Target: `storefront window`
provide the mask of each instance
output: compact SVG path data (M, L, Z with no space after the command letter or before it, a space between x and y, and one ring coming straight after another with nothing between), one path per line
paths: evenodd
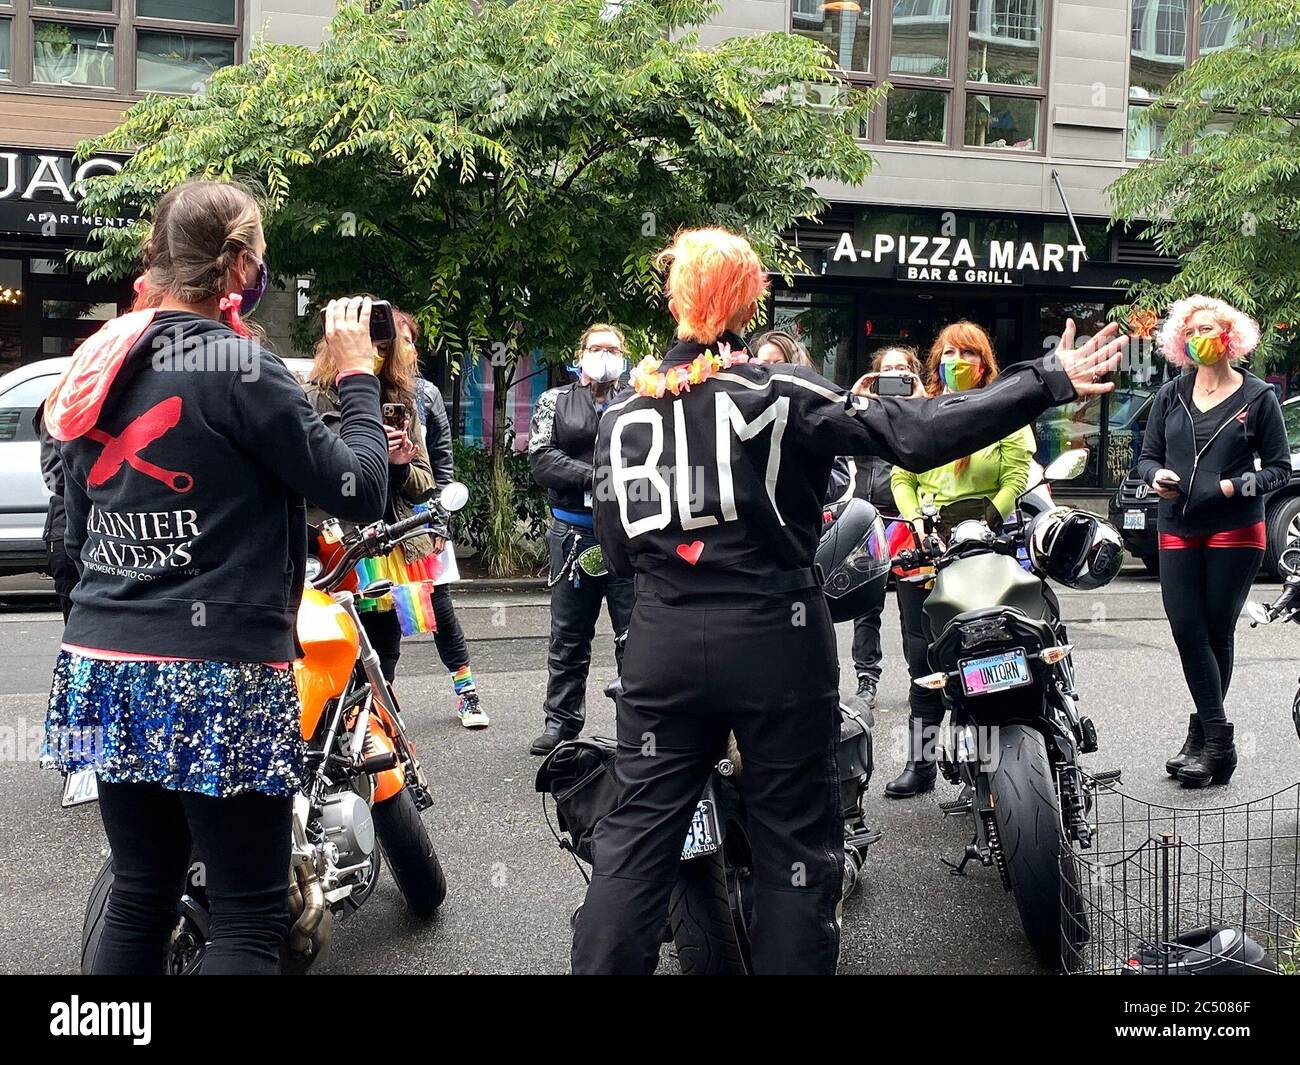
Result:
M109 28L50 22L36 22L34 26L33 81L44 84L113 88L115 83L114 56L114 31Z
M0 376L16 367L21 360L22 310L22 261L18 259L0 259Z
M891 32L890 73L944 78L949 74L950 0L894 0Z
M199 91L215 69L234 64L234 41L230 39L142 30L137 34L136 82L138 90L177 93L193 93Z
M852 295L825 293L780 292L775 299L773 326L790 332L798 338L810 355L816 370L824 376L842 385L851 385L856 378L851 379L855 309Z
M1041 43L1043 24L1041 0L971 0L968 41L968 81L1036 86L1041 84Z
M928 143L945 143L947 139L947 110L949 93L938 91L895 87L888 95L886 103L886 139L893 141Z
M967 95L964 144L968 146L990 148L1006 148L1033 151L1037 146L1040 100L990 95Z
M846 71L867 72L870 68L870 40L871 0L794 0L792 16L792 28L794 32L817 41L829 49L840 67Z

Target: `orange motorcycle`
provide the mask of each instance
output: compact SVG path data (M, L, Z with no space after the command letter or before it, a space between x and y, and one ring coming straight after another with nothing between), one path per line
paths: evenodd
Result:
M301 704L301 732L306 745L304 782L293 803L293 846L288 891L291 926L282 951L282 967L286 973L303 973L323 956L335 923L364 905L379 880L382 854L410 910L420 918L431 918L446 895L445 878L420 814L432 804L424 773L403 722L397 694L383 676L378 656L361 624L352 586L358 561L385 555L403 540L426 532L434 514L425 510L391 525L380 522L353 532L330 554L327 571L316 558L309 559L307 581L297 619L297 632L304 654L293 666ZM197 972L205 953L209 913L202 856L195 852L178 908L168 954L168 973L185 976ZM113 881L111 855L94 881L83 924L82 969L95 954ZM467 488L453 481L438 498L444 512L461 508L468 498ZM64 793L81 796L64 805L94 799L93 770L85 770ZM392 581L376 579L355 593L376 600L392 591Z

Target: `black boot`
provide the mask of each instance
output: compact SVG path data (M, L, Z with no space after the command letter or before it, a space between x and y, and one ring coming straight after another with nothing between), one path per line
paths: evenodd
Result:
M1226 723L1204 723L1204 746L1199 756L1191 761L1178 772L1177 777L1184 787L1199 788L1211 784L1228 784L1237 764L1237 754L1234 742L1234 726Z
M1171 776L1177 777L1180 770L1200 756L1204 742L1204 735L1200 716L1195 713L1189 716L1188 734L1180 751L1165 763L1166 772Z
M909 756L904 770L899 776L885 785L884 792L887 798L900 798L911 797L933 789L937 775L937 767L933 757L934 751L926 749L924 732L928 726L914 718L909 718Z

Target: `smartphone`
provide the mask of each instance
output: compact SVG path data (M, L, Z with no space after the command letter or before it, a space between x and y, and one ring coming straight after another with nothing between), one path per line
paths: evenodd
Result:
M396 329L391 304L387 301L376 301L371 304L370 317L370 338L375 344L390 342L396 339Z
M907 373L883 373L875 379L875 393L879 396L906 397L913 395L914 379L912 375Z
M391 303L383 300L372 301L371 307L369 328L371 341L376 344L391 342L396 339L396 328ZM322 307L322 319L324 319L326 309Z
M409 413L405 405L401 403L383 403L382 408L382 416L384 424L399 430L406 430L408 422Z
M1156 480L1157 486L1170 490L1181 492L1180 480L1175 473L1171 479L1163 477Z

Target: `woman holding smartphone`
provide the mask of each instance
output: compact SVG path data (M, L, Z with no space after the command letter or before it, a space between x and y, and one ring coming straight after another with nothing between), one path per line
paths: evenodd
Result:
M388 487L385 520L391 523L413 515L415 505L429 500L435 489L435 479L416 403L417 354L414 323L406 313L392 307L390 339L377 342L374 371L379 380L384 428L388 445ZM469 728L485 728L490 721L480 705L469 668L464 638L450 605L450 594L434 595L437 647L454 680L461 723ZM384 676L392 682L401 653L402 627L389 595L377 600L357 597L362 622L379 657ZM307 388L307 397L328 427L338 424L338 393L333 384L336 372L330 348L322 342L317 349ZM430 532L405 541L393 549L403 568L409 568L442 552L449 530L434 519ZM325 514L311 514L312 525L319 525Z
M923 369L916 349L906 346L891 346L877 350L872 357L869 371L862 380L865 390L872 394L924 399ZM880 630L886 591L885 583L880 583L878 599L868 611L854 620L853 658L857 682L857 695L875 709L883 659ZM852 456L854 495L871 502L885 518L896 513L891 482L893 466L879 455L860 454Z
M1237 764L1233 727L1223 708L1233 668L1235 627L1265 550L1264 496L1291 480L1290 451L1279 401L1270 385L1232 363L1250 356L1259 342L1259 328L1252 318L1221 300L1196 294L1172 304L1157 339L1163 356L1184 372L1160 388L1149 415L1138 467L1139 476L1157 491L1161 589L1164 605L1195 708L1182 749L1166 763L1166 771L1188 788L1228 782Z
M929 502L940 508L965 500L988 500L997 513L981 515L1000 520L1008 516L1026 486L1035 440L1027 425L972 454L918 474L895 466L890 479L897 512L922 530L922 505ZM999 368L988 334L974 322L960 321L943 327L932 345L927 360L928 396L954 394L986 387L999 376ZM910 710L907 763L902 773L884 787L887 798L909 797L932 789L936 780L935 735L945 713L941 692L909 685ZM929 591L929 582L899 580L897 590L905 650L912 679L930 672L927 660L930 639L922 608ZM1065 331L1067 345L1074 337L1072 322Z

